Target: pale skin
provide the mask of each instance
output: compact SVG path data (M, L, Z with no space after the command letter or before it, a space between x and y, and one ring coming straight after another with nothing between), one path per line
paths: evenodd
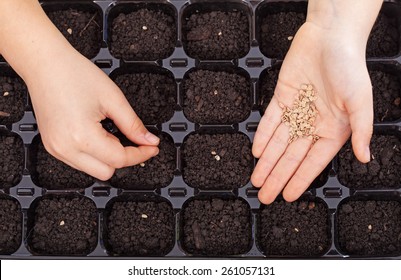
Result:
M139 164L158 154L159 139L148 131L133 110L118 87L97 67L73 48L45 15L37 0L0 0L0 52L13 68L24 80L28 86L38 125L45 148L55 157L75 168L85 172L101 180L108 180L117 168ZM128 138L139 147L123 147L116 137L104 130L100 122L106 118L110 118Z
M253 184L260 189L259 198L262 203L271 203L282 190L285 200L292 201L297 199L328 164L352 133L352 143L355 154L360 161L366 162L370 160L369 144L373 128L372 89L365 61L365 49L368 36L382 4L382 0L309 0L307 21L297 33L282 66L274 97L262 118L254 138L253 153L259 160L251 179ZM72 48L43 12L37 0L0 0L0 52L15 70L25 81L29 89L38 124L45 147L55 157L74 167L102 180L110 179L116 168L138 164L157 154L159 139L147 131L118 88L103 72ZM288 127L280 123L281 113L280 103L290 107L301 84L313 84L319 98L315 102L319 115L315 123L316 133L320 138L313 146L309 139L300 139L288 145ZM123 147L116 138L104 130L99 122L108 116L130 140L136 143L139 147Z
M254 156L259 159L251 178L253 185L260 188L258 196L262 203L271 204L282 191L283 198L290 202L296 200L325 168L351 135L353 150L358 160L365 163L370 160L369 145L373 130L373 111L372 88L365 60L366 45L369 34L382 4L383 0L309 0L307 20L294 37L291 47L283 62L273 98L261 120L254 138L253 151ZM291 107L299 88L303 84L312 84L318 96L315 104L319 114L315 122L316 134L321 138L314 144L306 138L299 139L289 144L289 128L281 123L282 110L278 103Z

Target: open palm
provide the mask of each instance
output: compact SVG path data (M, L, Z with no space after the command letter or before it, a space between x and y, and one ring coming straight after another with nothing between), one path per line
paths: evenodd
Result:
M372 132L373 114L372 88L365 60L365 45L357 43L353 44L350 38L340 32L324 29L307 21L299 30L283 63L274 95L261 120L254 139L253 150L254 156L259 159L251 178L254 187L261 187L259 194L260 201L269 205L283 189L283 197L288 201L296 200L309 186L328 164L350 136L352 130L352 143L355 154L360 161L365 162L369 161L370 155L368 148ZM316 133L320 138L316 143L312 144L312 140L301 138L289 144L289 127L281 123L282 110L279 103L291 108L301 84L312 84L319 98L314 102L319 113L315 121Z

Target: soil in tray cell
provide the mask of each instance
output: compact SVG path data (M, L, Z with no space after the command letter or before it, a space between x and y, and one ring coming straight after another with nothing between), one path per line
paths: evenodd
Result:
M3 196L0 196L0 255L5 255L14 253L19 247L21 243L22 231L22 215L21 208L18 202L7 198Z
M54 157L47 152L39 136L38 138L35 138L31 146L30 154L31 158L31 172L34 183L43 188L51 190L72 189L83 189L88 187L94 183L94 178L86 174L67 165Z
M373 135L370 146L371 154L371 161L366 164L359 162L356 158L352 150L351 142L349 141L343 146L338 155L338 171L337 171L339 180L342 184L350 188L361 189L368 188L372 189L395 188L401 187L401 179L400 175L401 171L401 142L396 136L390 135Z
M141 9L127 14L121 13L112 20L111 27L111 34L110 51L113 56L117 58L121 58L127 60L133 60L146 61L162 59L166 58L173 53L177 39L175 19L162 11L145 9Z
M93 12L72 8L64 9L52 11L47 11L47 15L53 23L59 30L74 48L87 58L94 58L98 53L102 44L102 29L103 29L101 17L102 16L100 12Z
M252 237L251 220L251 214L249 205L245 202L239 199L232 199L212 198L210 199L195 199L189 202L182 210L182 236L180 241L184 251L194 255L213 256L225 255L224 256L244 254L250 250L250 245Z
M162 201L144 201L119 201L113 202L108 211L107 215L106 234L105 243L109 253L122 256L126 255L133 256L162 256L168 254L172 249L175 243L175 221L173 209L169 203Z
M194 13L183 19L183 44L186 52L191 57L203 60L227 60L244 57L250 49L249 28L249 21L247 16L241 11L230 11L226 12L220 11L212 11L210 12L204 12Z
M88 198L77 196L54 195L41 198L33 208L28 215L28 231L27 235L28 245L31 251L37 254L46 255L85 255L93 251L97 244L98 226L98 216L95 204Z
M369 72L373 88L374 117L374 121L377 122L395 121L401 118L401 95L400 72L396 73L392 73L384 71L378 70L369 69Z
M364 256L378 256L401 255L401 203L398 201L364 200L359 201L348 201L340 205L337 214L337 222L338 244L341 250L346 254Z
M23 117L24 113L27 95L27 88L25 84L22 79L16 76L4 76L0 73L0 125L8 125L14 123L18 121Z
M188 136L184 143L183 154L183 177L186 183L192 187L204 189L232 189L242 187L249 181L253 166L253 158L251 152L251 144L248 137L239 133L233 134L223 133L221 134L192 134Z
M229 124L241 122L246 119L250 112L251 108L251 86L249 78L239 74L222 71L212 71L199 69L188 74L187 78L183 80L184 98L184 104L183 109L186 116L191 122L206 124Z
M262 206L258 215L257 234L257 243L259 247L265 255L274 256L300 256L304 257L321 256L326 252L331 244L330 224L327 206L319 200L301 199L293 203L289 203L282 200L278 200L269 205Z
M259 83L258 106L259 106L261 115L263 115L272 98L273 97L275 88L278 81L279 71L280 73L280 68L278 67L272 67L265 70L264 70L260 76Z
M264 55L270 58L283 59L288 51L295 35L298 30L306 20L306 9L307 11L306 3L272 3L264 5L258 12L259 24L260 24L258 37L261 51Z
M378 17L376 21L370 34L369 39L367 45L367 57L391 57L396 56L399 52L400 44L399 40L400 36L400 31L396 17L391 17L382 12L381 12Z
M24 147L22 139L18 136L13 134L3 133L0 130L0 189L4 188L8 188L14 186L19 183L22 177L24 166Z
M125 189L153 189L165 187L173 181L175 166L176 168L176 149L171 137L165 134L160 134L159 154L156 156L143 163L133 166L117 169L110 182L113 187ZM130 145L134 145L131 142Z
M151 73L131 73L129 74L123 74L119 75L114 78L115 83L118 85L137 114L145 124L159 124L168 121L173 115L176 102L176 84L172 75Z

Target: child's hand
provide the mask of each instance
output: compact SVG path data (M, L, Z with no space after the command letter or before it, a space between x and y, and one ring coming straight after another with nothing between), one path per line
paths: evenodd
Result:
M327 30L307 21L301 28L296 35L282 66L274 96L262 118L254 138L253 155L259 159L251 179L254 186L261 187L259 194L260 201L267 204L273 202L277 195L284 189L283 196L288 201L296 200L309 186L328 164L347 140L352 131L352 143L355 154L360 161L365 162L370 160L369 144L373 127L373 112L372 89L365 61L365 45L359 42L341 30ZM312 146L312 141L302 137L288 145L289 127L281 123L282 110L279 106L279 102L291 108L294 101L294 95L298 93L301 84L312 84L319 98L314 102L319 113L315 122L316 134L321 138Z
M57 60L46 64L36 73L35 78L26 80L29 89L37 121L43 142L46 148L52 155L75 168L83 171L101 180L107 180L113 175L115 168L138 164L158 154L158 148L159 138L148 132L129 104L120 90L105 74L92 63L68 47ZM104 129L99 122L107 117L112 119L122 132L133 142L139 145L138 147L123 147L115 137Z

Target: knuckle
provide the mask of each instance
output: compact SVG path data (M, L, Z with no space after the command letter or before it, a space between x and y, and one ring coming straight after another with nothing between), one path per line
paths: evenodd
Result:
M103 171L100 173L95 175L94 177L95 177L100 180L102 181L106 181L108 180L114 175L115 169L111 167L107 168Z
M300 163L303 158L302 156L296 153L289 151L287 151L284 155L285 160L286 160L291 163Z

